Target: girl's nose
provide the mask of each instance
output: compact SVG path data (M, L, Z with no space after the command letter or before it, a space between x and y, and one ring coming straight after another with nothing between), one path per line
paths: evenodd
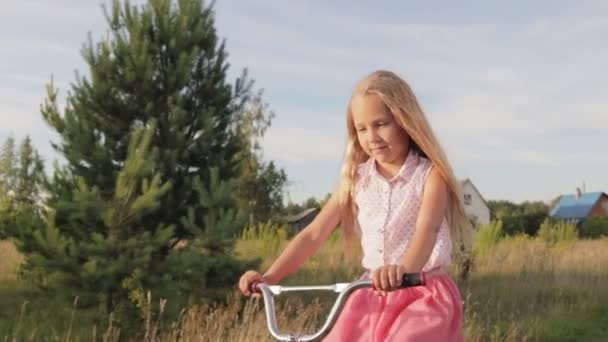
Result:
M370 142L377 142L381 141L380 135L374 130L370 130Z

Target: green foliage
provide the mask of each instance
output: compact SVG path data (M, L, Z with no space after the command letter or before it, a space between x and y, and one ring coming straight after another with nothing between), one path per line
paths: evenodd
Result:
M14 209L25 206L32 208L40 208L41 202L42 185L45 181L43 162L39 154L33 147L29 136L26 136L16 151L15 147L15 143L12 137L7 138L0 152L0 210L7 210Z
M286 226L275 223L271 221L267 221L269 222L250 225L242 232L241 239L241 247L239 251L240 254L247 257L253 257L265 259L276 257L281 247L283 242L287 241L288 234Z
M282 169L277 168L273 162L263 163L256 157L252 156L244 170L243 175L239 180L239 190L241 207L248 218L249 224L253 224L257 222L265 222L269 220L280 221L279 215L283 212L283 194L284 188L287 182L287 177L285 173Z
M216 300L223 297L245 269L253 266L251 262L238 260L232 256L233 239L245 226L246 218L242 198L251 194L239 191L245 162L252 154L251 135L243 134L246 125L267 125L264 111L252 114L247 107L253 100L250 89L252 84L245 72L231 85L226 79L228 65L224 45L215 32L213 10L199 1L150 0L139 7L116 1L106 14L110 33L99 43L88 42L83 51L91 77L78 77L67 97L67 106L61 112L57 103L57 91L51 81L42 111L43 119L58 133L59 141L53 145L64 157L67 163L57 168L48 184L50 196L47 202L49 210L42 228L32 229L20 239L20 248L26 255L24 271L37 286L58 296L78 297L81 306L98 306L117 316L142 318L146 312L160 312L160 306L173 319L190 300ZM257 163L253 170L257 181L279 175L277 182L255 190L275 198L285 175L273 166Z
M12 205L12 196L8 196L9 193L14 192L16 182L16 178L18 161L15 152L15 142L13 137L8 137L4 143L0 152L0 208L6 208Z
M580 227L580 236L586 238L598 238L602 236L608 236L608 217L594 217L588 219L584 221Z
M484 225L483 224L478 226L478 230L476 234L476 239L473 246L473 250L474 254L478 256L482 256L486 254L500 241L503 236L503 224L501 220L497 221L492 221L490 224Z
M534 236L538 230L541 224L548 214L549 208L544 202L524 202L520 204L515 204L508 201L489 201L488 203L494 218L503 221L503 232L508 235L515 235L523 233Z
M150 150L152 133L156 126L152 123L134 131L124 166L118 175L112 198L104 200L97 189L86 184L81 178L77 178L72 198L68 198L59 204L70 207L72 214L68 222L60 222L52 215L48 217L46 229L33 232L33 239L25 240L26 249L32 251L28 256L26 270L33 271L43 270L44 276L38 286L51 290L58 296L78 297L82 307L103 303L104 312L114 312L117 318L131 317L135 312L141 319L151 311L158 313L162 302L167 315L175 318L191 296L195 295L192 289L205 289L206 298L217 300L225 291L225 284L233 284L235 275L252 265L237 260L227 255L231 246L230 237L241 224L230 197L235 188L233 183L220 180L218 170L210 170L210 181L206 186L198 179L194 189L200 194L199 203L208 213L203 227L196 226L193 215L183 219L182 224L192 231L195 237L182 249L167 249L174 237L174 225L160 222L153 227L145 226L145 219L160 207L160 203L171 188L171 183L161 181L161 177L154 172L156 153ZM149 292L161 301L151 302L147 300Z
M251 99L250 90L251 84L245 73L232 86L226 79L228 65L224 45L215 32L213 11L198 1L151 0L139 7L116 1L107 14L110 31L107 38L96 44L90 41L83 49L83 54L90 69L90 78L79 78L67 98L68 104L63 113L58 110L56 89L50 83L48 98L42 109L43 118L58 132L61 141L54 145L67 161L67 169L54 182L53 197L65 196L71 191L72 175L78 175L87 184L95 185L104 199L110 197L117 176L126 158L131 130L142 126L154 118L158 123L151 141L151 148L157 150L156 169L163 178L172 181L172 187L156 211L145 219L150 227L160 222L175 222L189 215L191 204L198 201L198 195L194 189L195 178L208 181L210 168L217 168L221 179L239 178L242 152L246 145L239 128L245 105ZM174 228L177 239L193 238L187 228L177 223ZM196 224L202 225L205 212L196 210ZM63 220L62 213L58 213L58 219Z
M139 129L133 132L127 158L118 176L110 198L104 199L96 186L89 186L82 177L76 177L71 196L56 202L56 211L51 211L46 218L46 229L31 231L31 238L21 238L22 250L29 252L25 269L34 271L43 269L45 276L39 286L54 290L60 297L63 293L79 297L83 306L103 301L108 311L112 310L120 300L120 283L138 269L151 269L154 256L167 245L173 234L173 226L160 222L152 228L143 225L145 217L159 207L159 201L170 189L171 183L161 181L160 176L154 173L154 162L155 154L150 151L151 138L155 125L151 124L145 129ZM63 220L57 219L56 212L70 211L70 216Z
M556 221L548 219L542 223L538 232L538 238L546 243L551 246L554 246L558 244L565 244L570 243L574 241L578 238L578 232L577 228L575 224L562 221Z
M239 128L246 146L241 153L241 168L242 172L238 180L239 206L249 221L249 225L270 220L279 221L283 210L283 197L284 189L287 183L287 177L284 171L276 166L272 161L264 163L261 146L259 141L271 123L274 113L268 110L268 105L261 100L261 91L248 103L242 113Z
M32 145L30 138L26 136L16 151L13 137L7 138L0 153L0 238L21 236L35 227L39 227L42 223L40 216L42 209L42 194L45 177L42 159Z
M42 185L45 180L43 162L37 151L32 147L30 136L26 136L19 148L18 159L18 166L16 170L16 180L14 192L15 200L17 205L23 205L31 207L36 207L40 205L42 200L41 197Z

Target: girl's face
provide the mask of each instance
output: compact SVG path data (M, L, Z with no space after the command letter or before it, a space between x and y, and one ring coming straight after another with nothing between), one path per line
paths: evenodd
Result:
M383 166L399 167L403 164L409 150L409 137L405 130L398 125L389 109L379 97L372 94L373 95L355 96L351 103L351 110L352 118L358 141L363 150Z

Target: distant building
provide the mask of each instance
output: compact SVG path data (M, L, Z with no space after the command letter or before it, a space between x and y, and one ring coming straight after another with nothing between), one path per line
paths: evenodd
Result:
M464 208L467 215L474 225L483 224L489 224L491 219L491 211L486 201L479 191L469 178L460 181L461 188L461 192L463 196Z
M290 233L296 233L302 230L312 222L316 216L320 211L320 209L315 207L316 208L309 208L304 210L298 214L287 217L287 222Z
M583 193L578 189L574 195L563 195L550 211L549 216L557 219L574 222L578 224L589 218L603 216L608 218L608 195L603 192L589 192Z

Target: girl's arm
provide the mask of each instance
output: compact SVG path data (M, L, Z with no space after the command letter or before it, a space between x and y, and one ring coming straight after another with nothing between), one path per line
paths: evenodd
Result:
M277 284L285 277L294 272L312 255L317 251L336 227L340 221L340 207L338 199L338 191L335 191L315 219L292 240L264 275L265 281L271 284Z
M446 215L448 204L448 188L446 183L437 170L433 168L430 173L425 185L421 206L416 223L416 228L411 243L404 256L401 263L408 272L420 272L428 260L432 252L441 223Z

